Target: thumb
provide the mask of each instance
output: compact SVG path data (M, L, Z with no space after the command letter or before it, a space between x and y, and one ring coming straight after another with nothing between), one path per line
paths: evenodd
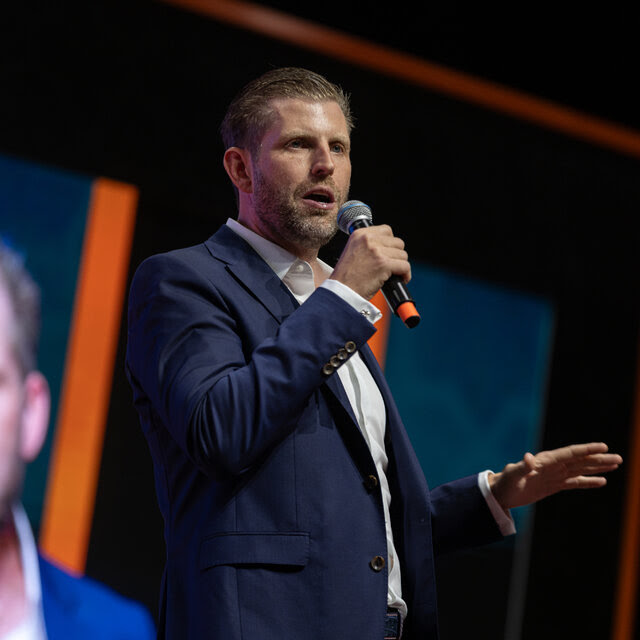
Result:
M512 465L512 474L520 478L524 477L534 470L535 466L535 458L530 452L524 453L523 459L519 462Z
M523 457L522 463L525 470L524 475L532 471L534 471L536 466L535 461L535 456L529 452L526 452Z

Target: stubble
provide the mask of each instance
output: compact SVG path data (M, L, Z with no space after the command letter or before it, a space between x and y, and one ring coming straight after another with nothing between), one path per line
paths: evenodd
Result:
M336 201L339 207L346 199L347 195L339 192L332 180L310 181L298 186L292 192L284 188L279 188L270 182L258 171L256 173L253 197L255 210L262 223L267 226L272 234L282 239L290 246L296 246L309 250L318 250L332 239L338 230L336 213L307 206L302 201L302 196L311 189L320 185L329 187L335 195Z

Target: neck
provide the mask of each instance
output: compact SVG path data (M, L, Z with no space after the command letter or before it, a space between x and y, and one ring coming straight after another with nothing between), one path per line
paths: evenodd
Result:
M327 273L321 268L319 263L317 258L312 262L310 262L314 277L314 283L316 288L320 286L328 277Z
M18 625L27 616L27 604L24 575L21 559L19 542L13 519L9 517L3 521L0 531L0 638Z
M284 236L268 225L263 225L258 221L254 220L250 220L240 215L236 221L255 233L279 246L298 258L307 262L313 266L318 261L318 254L320 247L316 246L307 246Z

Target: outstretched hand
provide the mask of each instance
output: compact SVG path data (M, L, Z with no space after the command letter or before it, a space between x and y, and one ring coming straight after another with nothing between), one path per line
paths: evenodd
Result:
M563 490L572 489L584 489L601 487L606 484L606 478L599 475L616 469L622 462L621 456L608 453L608 446L604 443L590 443L569 446L548 451L543 451L535 455L527 452L520 462L509 464L499 473L490 475L489 482L493 494L503 509L527 505Z

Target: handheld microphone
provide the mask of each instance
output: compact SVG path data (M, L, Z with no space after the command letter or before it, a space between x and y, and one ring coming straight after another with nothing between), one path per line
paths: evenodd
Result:
M401 318L408 328L414 328L420 321L420 317L413 300L405 284L399 276L393 275L382 285L382 291L386 300L393 312ZM370 207L361 201L351 200L344 203L337 214L337 222L340 229L345 233L350 234L357 229L372 226L372 213Z

